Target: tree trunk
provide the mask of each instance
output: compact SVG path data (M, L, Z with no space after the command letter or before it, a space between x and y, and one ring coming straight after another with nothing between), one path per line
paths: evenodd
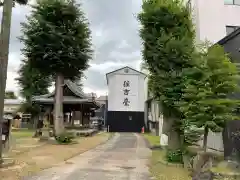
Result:
M7 74L8 59L9 49L10 30L11 26L11 18L12 12L13 0L5 0L4 2L3 9L1 27L0 46L0 166L2 163L2 151L3 147L2 140L2 121L4 106L4 101L6 84Z
M64 78L62 74L58 74L56 75L55 90L55 96L54 113L54 131L55 135L59 135L59 134L63 133L64 129L63 114L63 92Z
M39 115L37 116L35 116L34 119L34 126L35 132L33 136L34 138L37 137L38 137L38 127L37 127L39 119Z
M156 100L154 103L154 117L156 124L156 136L159 136L159 110L158 103Z
M173 130L171 130L168 134L168 149L173 150L177 150L181 148L181 139L180 135L177 131Z
M172 129L173 124L174 122L174 118L170 117L168 117L164 116L163 118L163 122L162 133L168 135L169 135L169 134Z
M207 142L208 134L209 130L208 127L205 127L204 129L204 133L203 144L203 149L205 153L207 150Z
M176 128L173 128L174 124L176 120L176 118L174 117L168 116L170 117L165 117L163 123L163 134L167 135L168 137L168 149L172 150L176 150L181 148L181 141L182 143L181 138L179 132L174 129Z

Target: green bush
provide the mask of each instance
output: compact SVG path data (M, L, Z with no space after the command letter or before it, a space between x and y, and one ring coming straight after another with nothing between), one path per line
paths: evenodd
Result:
M166 156L168 162L175 163L182 163L183 162L182 155L182 151L181 150L177 150L173 151L174 150L168 150Z
M61 144L68 144L72 142L75 137L73 133L67 132L65 132L57 136L55 136L56 141Z

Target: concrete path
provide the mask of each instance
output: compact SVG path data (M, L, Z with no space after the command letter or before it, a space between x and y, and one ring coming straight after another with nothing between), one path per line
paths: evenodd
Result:
M101 145L96 148L82 154L62 164L60 164L56 167L43 171L36 176L23 178L23 180L86 180L147 180L151 179L148 171L147 164L148 157L150 156L151 152L147 147L144 140L141 136L137 134L125 133L116 133L113 138L106 143Z

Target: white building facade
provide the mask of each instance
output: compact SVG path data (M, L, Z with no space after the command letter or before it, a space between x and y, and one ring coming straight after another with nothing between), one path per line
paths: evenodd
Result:
M136 70L129 67L125 67L120 69L119 69L109 73L106 75L107 79L108 89L108 103L107 108L108 106L107 117L107 122L110 131L127 132L140 132L142 127L144 126L144 108L146 98L145 95L145 79L146 75Z
M234 31L236 28L240 27L240 14L240 0L188 0L190 3L193 13L193 20L195 25L196 31L196 41L199 42L207 40L208 41L212 43L216 43L227 35Z

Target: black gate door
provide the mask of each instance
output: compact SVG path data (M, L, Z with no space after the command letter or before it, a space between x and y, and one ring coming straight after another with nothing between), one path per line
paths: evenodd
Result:
M108 111L107 116L107 124L109 127L109 131L112 132L141 132L141 130L144 125L144 112L139 112L121 111Z

